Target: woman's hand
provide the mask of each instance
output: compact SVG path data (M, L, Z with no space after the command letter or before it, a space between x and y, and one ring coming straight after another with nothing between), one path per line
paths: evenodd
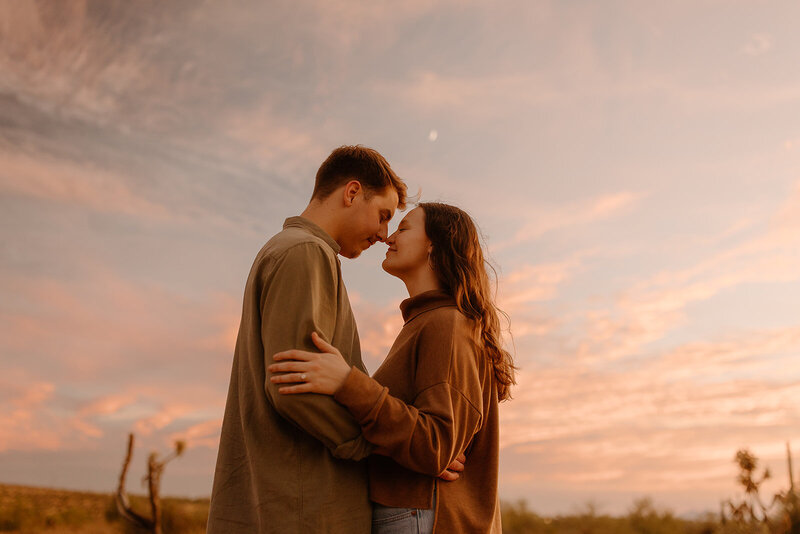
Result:
M333 395L345 381L351 369L350 365L345 361L338 349L323 340L317 333L312 332L312 342L323 352L317 353L298 350L290 350L277 353L273 356L273 360L280 363L271 364L268 368L270 373L286 373L278 375L273 375L269 380L275 384L296 384L280 387L278 391L283 394L309 393L309 392Z

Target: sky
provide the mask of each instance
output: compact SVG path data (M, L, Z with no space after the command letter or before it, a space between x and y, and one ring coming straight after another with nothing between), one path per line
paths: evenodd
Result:
M473 215L498 274L497 301L510 318L506 341L520 367L512 401L502 404L500 496L545 515L573 513L592 503L601 513L624 514L636 498L651 496L657 506L682 514L719 510L720 501L737 495L734 455L746 446L773 472L768 493L787 488L786 441L800 454L800 44L800 4L787 0L645 2L409 0L403 2L281 1L0 1L0 482L103 491L114 489L130 430L138 437L128 489L138 493L148 451L168 452L176 439L186 439L189 449L164 472L164 494L209 496L246 276L260 246L308 202L317 167L335 146L358 143L378 149L420 199L451 202ZM356 260L341 261L369 370L375 371L403 324L397 306L407 296L403 284L379 269L385 248L379 243Z

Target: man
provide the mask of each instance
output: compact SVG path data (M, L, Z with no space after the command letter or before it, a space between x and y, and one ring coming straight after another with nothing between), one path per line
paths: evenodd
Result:
M274 353L293 348L315 350L310 335L314 330L340 350L349 363L364 371L356 325L342 278L338 254L353 259L377 241L384 241L396 208L405 209L406 186L377 151L359 146L344 146L334 150L318 170L311 200L301 216L286 219L283 230L270 239L257 255L246 283L240 327L235 351L209 511L208 533L370 533L371 509L368 497L364 459L371 449L351 415L329 396L311 394L295 396L280 395L265 371Z

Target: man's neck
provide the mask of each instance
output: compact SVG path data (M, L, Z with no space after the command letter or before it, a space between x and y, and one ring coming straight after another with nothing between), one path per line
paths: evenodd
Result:
M312 200L300 215L302 217L309 220L318 226L336 241L338 242L339 227L337 219L332 209L322 202Z

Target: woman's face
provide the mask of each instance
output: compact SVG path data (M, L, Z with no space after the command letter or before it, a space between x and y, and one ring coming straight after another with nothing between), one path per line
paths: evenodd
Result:
M425 214L422 208L417 207L409 212L400 223L397 230L385 240L389 248L386 253L386 257L382 264L383 269L390 274L402 279L412 276L421 269L429 269L428 258L431 248L431 242L425 232Z

